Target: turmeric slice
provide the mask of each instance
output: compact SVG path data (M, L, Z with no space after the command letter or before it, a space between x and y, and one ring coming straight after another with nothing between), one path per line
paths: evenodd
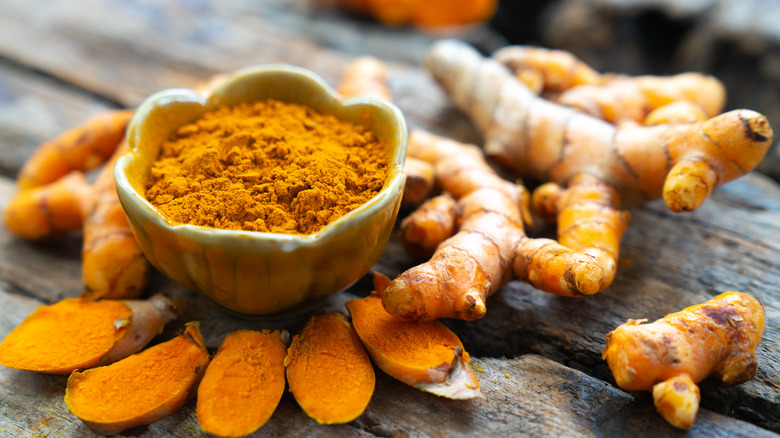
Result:
M178 410L195 392L210 359L196 321L187 324L183 334L171 340L152 347L110 365L73 373L68 379L65 396L65 403L69 411L85 423L91 430L104 435L112 435L134 427L154 422Z
M198 388L197 397L197 416L200 427L211 436L228 437L239 437L249 435L263 426L270 418L282 397L285 387L285 373L284 360L286 355L288 334L284 331L263 331L239 330L227 335L216 354L210 363Z
M75 298L68 298L52 305L40 306L31 314L0 343L0 364L13 368L53 374L68 374L73 371L109 364L137 352L159 333L167 322L175 317L170 300L162 295L156 295L147 300L119 301L91 301Z
M294 336L285 359L285 363L290 390L303 411L310 417L321 424L337 424L350 422L362 414L370 402L375 386L375 375L370 359L353 328L343 315L336 313L324 315L313 316L299 335Z
M82 255L82 277L85 289L82 297L90 299L104 298L117 299L131 299L140 296L146 287L150 273L150 266L133 235L127 218L120 204L113 177L113 168L117 158L127 152L127 143L123 140L112 158L100 172L93 186L94 203L85 220Z
M439 321L410 321L394 317L387 313L382 306L382 294L390 283L390 279L380 274L374 274L374 293L367 297L348 301L347 307L351 314L355 330L377 366L389 375L404 383L439 396L454 399L482 398L477 377L470 365L470 359L458 337Z
M758 370L755 352L765 328L765 317L762 305L749 294L737 292L725 292L706 302L689 307L648 324L643 320L630 320L606 335L607 344L603 354L618 385L628 390L652 391L656 407L668 422L679 429L686 429L692 426L698 410L700 395L696 383L713 374L726 384L738 384L750 380Z
M95 168L109 159L124 135L126 127L134 112L133 110L107 110L97 114L81 125L71 128L54 139L43 144L39 147L22 167L17 180L20 191L48 184L75 170L83 172Z
M4 222L9 231L22 238L35 241L56 239L66 232L82 229L85 217L92 204L92 194L91 187L81 172L73 172L49 184L21 191L15 195L5 207L3 215Z

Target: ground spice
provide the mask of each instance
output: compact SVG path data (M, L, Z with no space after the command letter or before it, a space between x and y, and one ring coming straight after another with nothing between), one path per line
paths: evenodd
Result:
M386 181L389 158L385 145L368 129L316 111L306 106L273 100L223 107L205 114L198 120L180 128L174 136L162 145L160 157L152 166L146 197L170 222L226 229L293 234L311 234L368 201L378 193Z

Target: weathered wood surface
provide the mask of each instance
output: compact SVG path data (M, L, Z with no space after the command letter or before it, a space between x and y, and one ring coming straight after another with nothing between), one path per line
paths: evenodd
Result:
M486 399L464 403L440 399L407 387L380 373L377 392L366 413L348 426L319 426L304 416L288 393L273 418L257 436L327 436L628 435L678 434L655 414L648 394L618 390L601 355L605 333L629 318L656 318L730 289L749 292L760 298L767 312L767 329L759 350L759 369L755 380L732 388L709 381L702 383L703 409L690 436L761 436L780 432L780 256L780 186L765 177L751 175L719 189L699 211L680 215L669 213L659 201L632 209L633 220L621 248L625 261L612 288L596 296L573 300L545 294L513 281L488 301L488 316L477 322L449 321L475 359ZM335 84L343 65L360 52L391 58L391 88L411 127L419 126L466 141L479 141L479 136L415 62L431 37L409 32L391 32L366 23L356 23L310 10L305 1L233 2L22 1L0 0L0 157L0 208L6 204L14 190L12 177L37 144L105 107L135 106L147 95L162 88L189 86L215 72L229 71L250 64L282 61L308 67ZM14 238L0 229L0 339L38 305L80 294L80 236L76 234L52 244L31 244ZM0 436L90 436L89 431L65 409L62 397L66 378L0 368ZM224 313L199 296L155 274L149 291L168 293L183 305L183 315L159 337L171 336L184 321L199 319L209 347L215 349L225 334L239 327L299 329L306 316L280 321L238 318ZM192 401L181 411L155 424L132 432L133 436L199 436ZM392 276L416 262L403 252L394 237L375 268ZM369 292L370 281L364 280L325 305L341 311L346 300ZM536 227L538 234L551 233L551 228Z

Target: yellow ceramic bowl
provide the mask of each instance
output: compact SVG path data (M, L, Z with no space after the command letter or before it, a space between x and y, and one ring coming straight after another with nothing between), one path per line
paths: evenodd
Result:
M228 309L245 314L264 315L292 313L313 305L327 296L343 290L369 271L380 255L388 240L397 216L405 180L403 169L406 152L407 131L404 119L398 108L388 102L369 98L343 99L319 77L310 71L292 66L270 65L251 67L237 71L207 97L187 89L171 89L154 94L140 105L128 129L129 153L118 160L114 172L119 198L142 250L150 262L165 275L185 287L202 293ZM181 126L218 107L269 99L274 99L307 105L318 111L370 128L382 139L389 149L390 161L388 179L379 194L365 204L331 223L315 234L297 235L225 230L191 225L175 225L166 220L145 198L145 187L151 166L158 156L162 143Z

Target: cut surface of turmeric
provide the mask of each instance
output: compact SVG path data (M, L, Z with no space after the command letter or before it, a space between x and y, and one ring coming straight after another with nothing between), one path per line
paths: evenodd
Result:
M459 338L439 321L410 321L395 317L387 313L383 308L381 295L390 283L389 279L376 273L374 282L376 291L368 297L352 300L347 303L355 329L375 364L389 375L407 384L443 397L459 399L482 398L478 380L470 364L470 357L465 351Z
M95 168L109 159L124 135L126 127L134 112L133 110L107 110L97 114L82 124L72 128L40 146L23 166L18 176L17 182L20 190L24 190L48 184L75 170L83 172Z
M197 323L188 323L183 334L174 338L107 366L72 373L68 380L65 396L65 404L70 411L96 433L107 435L116 434L133 427L152 423L176 411L193 395L210 359Z
M285 375L284 360L287 349L286 343L287 333L282 331L266 331L238 330L227 335L216 354L210 363L198 388L197 397L197 416L200 427L211 436L228 437L238 437L252 434L268 421L276 408L283 394L285 386Z
M370 402L375 386L375 374L369 357L351 324L339 312L325 315L314 315L299 334L293 337L285 362L290 390L303 411L310 417L321 424L338 424L350 422L362 414Z
M603 352L603 357L608 363L618 385L624 389L652 391L656 407L666 420L677 428L686 429L692 426L699 404L699 389L695 384L713 374L726 384L738 384L749 380L755 375L757 368L756 350L765 327L765 317L762 305L749 294L737 292L725 292L706 302L692 306L648 324L643 320L630 320L606 335L607 344Z
M21 191L14 196L5 207L3 214L3 220L7 228L14 234L27 240L51 240L59 237L64 233L81 229L86 215L92 205L92 189L81 172L73 172L51 183Z
M68 374L74 371L108 364L137 352L157 335L166 323L175 317L170 300L161 295L156 295L148 300L136 301L91 301L75 298L67 298L50 306L40 306L31 314L0 343L0 364L14 368L53 374Z

